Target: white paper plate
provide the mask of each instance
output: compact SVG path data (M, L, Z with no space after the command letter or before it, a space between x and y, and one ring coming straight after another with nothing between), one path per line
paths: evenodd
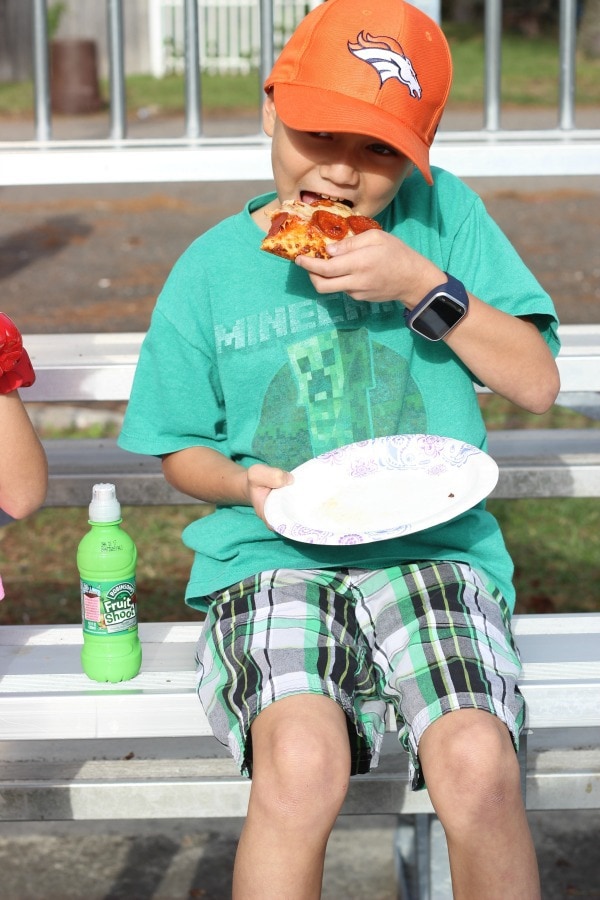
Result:
M377 438L347 445L308 461L293 470L294 483L270 492L265 505L266 518L275 531L286 537L305 543L344 545L373 542L411 533L445 522L474 506L492 491L498 480L498 466L491 457L476 447L458 440L433 435L415 434Z

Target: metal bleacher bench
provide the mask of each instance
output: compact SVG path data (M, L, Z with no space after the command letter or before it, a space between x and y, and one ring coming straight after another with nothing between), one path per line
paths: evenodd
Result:
M82 674L79 659L81 632L79 625L0 626L0 821L244 817L250 788L212 736L195 693L194 650L200 623L141 623L143 670L133 681L115 685L93 683ZM522 687L528 706L528 736L520 756L528 810L600 809L600 613L515 616L515 630L524 665ZM426 792L412 793L406 783L406 762L390 732L380 768L367 776L353 777L343 814L390 814L398 817L396 855L399 889L404 897L450 897L445 845ZM490 451L501 467L494 498L600 497L600 428L490 432ZM93 401L121 402L128 398L142 335L137 334L31 335L24 338L39 377L26 396L27 402L89 405ZM157 460L120 451L113 440L75 439L45 441L50 467L49 507L86 506L95 481L115 482L122 504L153 505L194 502L167 486ZM559 360L563 388L558 401L600 419L600 326L562 326L563 349Z

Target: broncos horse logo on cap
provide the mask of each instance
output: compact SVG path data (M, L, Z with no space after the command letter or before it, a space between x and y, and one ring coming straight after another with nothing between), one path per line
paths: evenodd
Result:
M373 36L363 31L358 34L356 43L348 41L348 48L353 55L367 63L377 70L380 78L381 86L390 78L395 78L407 87L411 96L416 99L421 99L422 89L410 60L405 54L403 48L395 39L384 36Z

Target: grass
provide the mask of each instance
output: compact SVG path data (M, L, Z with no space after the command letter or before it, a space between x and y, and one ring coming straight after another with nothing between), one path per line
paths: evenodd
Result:
M558 97L559 63L557 38L545 35L534 40L508 33L502 43L502 100L505 104L556 106ZM484 46L481 31L448 25L447 32L453 55L455 76L449 103L451 107L481 105L484 88ZM184 82L182 76L170 75L160 79L147 75L132 75L127 78L127 104L130 112L149 110L165 113L181 112L184 106ZM247 75L202 75L203 108L205 112L258 108L260 94L258 76L256 72ZM577 59L576 76L576 104L582 105L600 105L600 60L589 60L580 55ZM31 82L0 83L0 116L16 116L30 114L33 106L33 90ZM107 84L102 83L103 96L108 97Z
M502 102L509 105L556 106L558 101L560 67L557 38L545 35L533 40L519 35L511 34L504 37L501 53L501 84ZM448 28L448 34L454 65L454 80L449 102L449 106L472 105L481 105L484 89L484 44L482 34L472 29ZM578 53L576 60L576 88L575 101L579 106L600 105L600 60L591 60Z
M488 507L499 520L515 564L515 581L518 599L517 612L540 612L595 611L599 610L596 585L600 583L600 506L596 500L574 499L545 499L541 500L491 500ZM78 542L88 528L85 509L45 509L24 522L17 522L0 530L0 554L7 597L0 607L0 624L80 623L78 575L75 562ZM194 517L191 507L123 507L124 527L135 538L138 549L138 595L141 621L181 621L198 619L198 614L184 606L183 597L192 559L191 553L180 541L181 531Z
M0 607L0 624L32 623L80 623L79 577L76 566L76 552L79 541L88 529L86 509L43 509L26 521L12 523L0 531L0 547L1 569L7 597ZM123 527L134 537L138 550L138 597L141 620L180 621L198 616L183 605L183 596L191 563L191 554L180 541L181 530L194 516L187 506L153 508L123 507Z
M600 505L596 499L544 499L540 500L489 500L489 509L498 518L515 564L515 582L518 600L516 612L586 612L599 611L598 588L600 581Z
M600 505L596 499L491 500L488 507L497 516L514 560L519 612L592 611L599 608L595 586L600 583ZM88 528L86 509L44 509L25 521L0 528L0 565L8 597L0 606L0 624L35 623L80 623L78 576L75 560L78 542ZM192 554L179 539L183 528L199 514L210 514L210 507L175 506L147 508L131 507L123 509L124 527L134 538L138 548L138 590L141 620L178 621L198 619L198 614L185 607L183 597L192 559ZM600 427L600 422L591 422L581 415L557 406L543 416L528 415L495 395L483 395L481 403L488 428L571 428ZM115 425L109 425L105 436L112 434Z

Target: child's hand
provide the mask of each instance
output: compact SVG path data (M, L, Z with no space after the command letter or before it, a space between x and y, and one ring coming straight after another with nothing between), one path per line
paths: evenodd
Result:
M445 281L445 274L434 264L393 235L377 230L371 230L327 246L332 258L326 260L300 256L295 263L307 271L316 290L320 293L344 292L357 301L380 302L393 300L405 302L410 308L418 303L431 287Z
M293 476L284 470L263 464L254 464L248 468L247 473L248 493L250 502L258 516L262 519L269 529L273 530L264 515L264 507L266 499L271 490L293 483Z
M22 386L27 387L32 385L36 379L27 351L23 348L22 337L16 325L6 314L0 312L0 394L7 394Z

